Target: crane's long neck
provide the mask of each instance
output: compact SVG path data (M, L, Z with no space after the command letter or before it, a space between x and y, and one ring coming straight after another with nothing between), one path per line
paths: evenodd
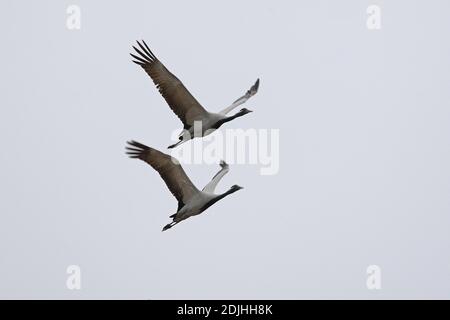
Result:
M230 189L223 193L215 197L207 202L201 209L202 212L220 200L233 193L239 190L240 189L236 189L230 188Z
M212 127L215 129L217 129L222 125L227 122L231 121L236 118L240 117L246 114L246 112L242 111L231 116L225 117L217 121L215 125Z

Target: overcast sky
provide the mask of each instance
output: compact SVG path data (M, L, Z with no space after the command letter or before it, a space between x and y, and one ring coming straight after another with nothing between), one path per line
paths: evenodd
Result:
M450 298L450 166L450 58L448 1L366 1L362 0L326 1L120 1L78 1L2 1L0 8L0 71L0 298L78 298L193 299L237 298L272 299L331 298ZM258 76L261 80L260 92L245 105L254 112L223 126L229 129L280 129L279 172L274 175L260 175L260 164L234 164L217 189L222 193L235 183L246 188L213 205L206 213L183 222L165 233L160 232L178 205L156 172L144 163L125 157L125 141L132 138L164 151L171 142L171 133L182 126L145 74L127 55L136 39L144 39L160 59L208 110L219 111L245 92ZM184 164L184 169L201 189L220 168L215 164ZM381 267L382 290L368 290L366 268L370 265ZM381 8L381 30L368 30L366 8L373 3ZM66 7L75 3L81 10L81 30L68 30ZM66 286L68 265L81 267L81 290L69 290Z

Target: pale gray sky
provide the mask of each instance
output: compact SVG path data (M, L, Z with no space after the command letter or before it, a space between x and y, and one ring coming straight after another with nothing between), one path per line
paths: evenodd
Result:
M129 1L77 1L3 1L0 7L1 60L0 94L0 298L125 298L148 299L173 298L264 298L268 299L339 298L450 298L450 217L450 60L448 1L363 1L359 0L327 1ZM125 141L133 138L163 151L170 142L170 133L181 126L144 72L132 63L128 54L135 39L145 39L154 52L209 110L221 110L246 90L260 76L260 92L246 104L256 112L227 124L227 128L280 129L280 172L274 176L261 176L256 165L234 165L219 186L219 192L236 183L246 188L216 204L205 213L162 233L161 228L176 209L176 202L159 177L149 166L124 156ZM185 170L201 188L218 171L218 165L185 165ZM382 290L372 292L366 288L366 268L374 263L382 269ZM80 265L82 273L82 289L74 292L66 289L67 265ZM373 3L381 7L382 30L371 31L366 28L366 8ZM81 6L81 30L70 31L66 27L66 7L72 3Z

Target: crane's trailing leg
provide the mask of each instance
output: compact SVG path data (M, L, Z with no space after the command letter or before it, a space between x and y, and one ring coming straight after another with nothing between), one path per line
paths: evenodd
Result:
M176 143L169 146L168 147L169 149L174 148L183 142L183 140L181 140Z
M178 138L179 140L178 142L172 145L168 146L169 149L177 147L178 145L183 143L191 139L191 137L189 133L190 132L185 129L183 129L183 130L180 134Z
M177 222L174 221L170 223L165 226L164 227L162 230L163 231L165 231L171 228L179 222Z

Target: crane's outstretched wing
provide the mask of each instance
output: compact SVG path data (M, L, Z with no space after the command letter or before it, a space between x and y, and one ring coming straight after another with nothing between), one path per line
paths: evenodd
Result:
M175 114L176 114L183 123L185 128L189 128L193 125L195 120L201 119L207 112L185 87L182 82L165 67L156 57L149 48L146 43L142 40L143 45L137 41L139 48L133 46L138 55L130 53L134 60L132 61L141 66L152 79L159 91Z
M224 161L223 160L220 162L221 170L217 173L216 173L210 182L201 190L209 193L214 193L215 189L217 185L224 176L228 173L229 169L229 168L228 164Z
M130 158L136 158L144 161L154 168L160 175L171 192L179 202L179 208L181 203L185 204L199 191L191 181L181 166L176 159L157 150L135 141L128 141L127 152Z
M224 115L226 115L227 114L235 108L240 105L244 103L250 98L258 92L259 84L260 81L259 78L258 78L253 86L241 97L235 101L228 107L221 111L219 112Z

